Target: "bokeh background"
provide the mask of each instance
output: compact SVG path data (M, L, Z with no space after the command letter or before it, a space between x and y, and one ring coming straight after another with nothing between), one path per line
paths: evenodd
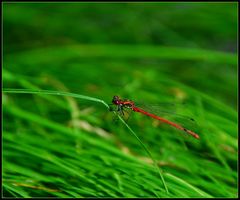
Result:
M200 141L183 137L177 131L138 114L134 114L130 120L129 125L152 154L162 172L168 191L166 191L152 160L124 124L112 122L112 115L104 105L94 101L41 94L15 94L3 92L3 196L28 197L203 197L236 197L238 192L237 185L237 154L238 148L237 105L237 3L3 3L3 88L8 88L38 90L43 89L70 92L100 99L110 104L113 95L145 102L187 102L187 106L178 110L182 114L193 117L196 121L200 137Z

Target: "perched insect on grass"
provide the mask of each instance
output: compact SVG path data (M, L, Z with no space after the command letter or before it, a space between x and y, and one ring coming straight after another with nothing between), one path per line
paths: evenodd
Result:
M193 131L190 130L177 123L173 122L169 120L154 114L149 111L147 111L144 109L138 106L136 106L135 102L130 100L123 100L118 96L113 96L112 103L117 106L116 112L117 111L122 117L124 114L124 110L128 109L129 110L133 110L131 111L137 112L155 119L174 127L181 131L182 131L188 134L197 139L199 139L200 138L198 134ZM191 118L181 117L186 120L194 121L195 120Z

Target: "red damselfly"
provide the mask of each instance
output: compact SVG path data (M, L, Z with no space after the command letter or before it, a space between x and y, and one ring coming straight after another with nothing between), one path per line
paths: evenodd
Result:
M125 109L129 109L135 112L137 112L152 118L162 122L163 123L167 124L192 136L197 139L199 139L200 138L198 134L191 130L190 130L179 124L154 114L153 113L142 108L136 105L134 101L130 100L123 100L118 96L114 96L112 100L112 103L117 106L117 110L116 111L120 113L122 115L124 115L124 111ZM192 120L194 119L189 118Z

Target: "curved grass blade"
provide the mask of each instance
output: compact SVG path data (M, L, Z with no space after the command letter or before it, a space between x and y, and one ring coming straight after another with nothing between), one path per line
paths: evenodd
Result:
M42 94L55 95L64 96L68 96L76 98L83 99L87 100L101 103L107 107L109 109L110 109L109 105L104 101L100 99L95 98L83 95L81 95L73 93L57 91L47 90L41 90L23 89L4 88L3 89L2 91L6 93L17 93L36 94ZM153 161L155 166L162 181L165 189L167 193L169 193L163 176L157 164L157 163L150 152L143 143L133 130L129 127L127 123L118 115L118 117L123 123L130 131L133 135L139 142L143 148L147 153Z
M140 139L137 135L129 126L120 115L117 114L119 119L121 120L124 125L128 128L133 135L139 142L143 148L147 153L152 160L154 164L161 179L163 183L165 189L167 193L169 193L168 188L165 182L163 175L160 170L158 165L157 164L156 160L155 160L150 152Z
M57 91L47 90L41 90L23 89L19 89L3 88L3 92L10 93L19 93L36 94L45 94L52 95L67 96L76 98L81 99L83 99L91 101L98 102L104 104L108 109L109 107L109 105L104 101L103 100L92 97L87 96L83 95L81 95L73 93Z

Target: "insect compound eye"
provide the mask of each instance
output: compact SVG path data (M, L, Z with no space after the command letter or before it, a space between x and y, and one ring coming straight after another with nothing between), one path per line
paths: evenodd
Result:
M117 96L113 96L112 102L114 103L118 103L119 99L119 97Z

